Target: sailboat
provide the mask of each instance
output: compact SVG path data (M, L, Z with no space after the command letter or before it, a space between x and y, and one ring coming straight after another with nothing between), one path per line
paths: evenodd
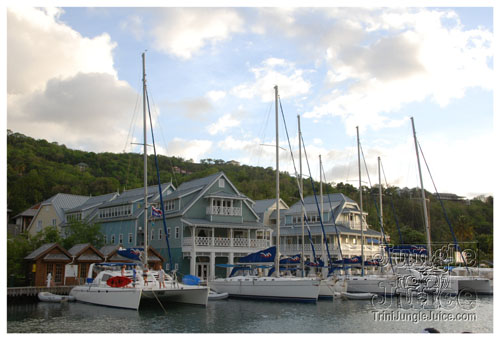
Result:
M383 295L392 295L396 294L396 275L390 274L377 274L365 275L364 238L363 213L363 203L361 179L361 159L359 135L359 127L356 127L357 133L358 161L359 186L360 196L360 220L361 242L361 255L359 261L361 265L361 275L358 276L348 275L345 271L343 275L333 275L328 277L322 281L322 289L320 294L327 296L333 296L339 292L339 287L348 293L359 294L360 299L369 295L367 293ZM345 263L346 259L343 259L339 262ZM355 297L353 294L351 298ZM352 258L351 261L356 259Z
M241 275L232 277L215 279L209 282L209 286L219 292L228 292L230 297L240 297L271 300L290 300L308 302L316 302L318 298L320 281L314 279L288 276L284 277L280 276L280 242L279 179L279 136L278 129L279 125L278 110L278 86L275 86L275 109L276 131L276 209L277 214L276 223L276 240L275 253L273 257L274 269L273 276ZM263 256L269 260L268 251L261 251L248 256ZM255 262L263 261L256 259Z
M421 268L413 268L413 275L417 280L430 274L435 278L435 283L433 293L441 293L458 294L462 291L469 291L481 294L493 294L493 285L491 280L487 278L472 274L472 271L465 267L466 271L464 274L457 271L446 272L433 266L431 262L432 257L431 238L429 222L428 218L424 218L426 233L428 266ZM420 162L419 150L414 121L413 117L411 117L412 128L413 132L419 175L421 190L421 195L422 205L424 212L424 216L427 216L427 206Z
M144 248L142 255L143 263L108 263L90 264L86 284L74 287L69 294L78 301L111 307L115 307L138 310L141 303L152 301L158 303L163 307L162 302L176 302L201 305L207 306L209 291L208 287L189 285L177 282L175 275L160 275L159 271L148 270L148 247L147 232L149 209L147 199L148 195L147 188L147 136L146 113L146 86L145 55L143 52L142 57L143 83L143 108L144 140Z

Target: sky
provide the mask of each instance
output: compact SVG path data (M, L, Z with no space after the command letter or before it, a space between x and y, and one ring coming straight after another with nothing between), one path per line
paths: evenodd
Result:
M10 130L82 150L97 152L141 152L136 143L142 142L142 52L146 55L146 76L157 147L160 154L198 161L205 159L236 160L243 164L275 168L275 120L274 85L278 86L281 105L295 158L298 163L298 114L311 172L303 158L304 174L319 179L319 154L322 158L326 182L358 184L357 126L366 165L362 164L363 185L378 184L377 157L381 158L387 184L402 187L415 187L420 185L410 116L414 118L417 137L439 192L449 192L468 197L492 194L496 157L492 156L494 137L493 7L303 7L138 7L68 7L67 2L57 2L55 7L16 6L14 2L6 6L7 126ZM279 113L280 170L295 174L282 117ZM422 164L425 189L435 192L426 167Z

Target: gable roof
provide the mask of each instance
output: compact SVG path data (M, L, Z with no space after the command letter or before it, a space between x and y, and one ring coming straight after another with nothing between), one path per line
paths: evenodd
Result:
M272 199L256 200L253 206L254 211L258 213L262 213L266 211L269 207L273 206L276 202L275 198ZM287 209L289 209L288 205L280 198L280 203L284 205Z
M91 197L87 196L75 195L69 194L59 193L42 202L40 206L45 206L52 205L57 215L61 221L64 221L64 210L71 209L83 204Z
M95 207L101 204L106 202L111 201L117 197L119 193L110 193L108 194L96 196L92 196L86 201L82 204L73 208L69 209L67 209L63 212L67 213L76 212L87 210Z
M75 245L70 249L67 251L74 257L81 257L82 254L89 249L91 249L96 255L102 259L104 259L104 255L97 249L94 247L89 243L85 243L83 244L79 244ZM87 255L85 259L98 259L94 255L89 258Z
M28 255L23 259L27 260L31 260L34 261L46 254L47 254L44 259L57 260L64 260L71 259L71 254L66 250L56 243L49 243L41 246L37 249ZM55 248L57 248L62 251L62 256L56 255L58 254L53 254L55 256L48 256L52 254L48 254L47 253L54 249Z

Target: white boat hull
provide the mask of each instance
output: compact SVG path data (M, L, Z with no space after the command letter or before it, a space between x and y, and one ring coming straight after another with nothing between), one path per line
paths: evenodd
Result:
M471 276L450 276L450 282L457 281L458 285L458 292L467 291L474 292L478 294L493 294L493 288L492 281L486 278L477 277Z
M77 301L106 306L113 307L131 309L137 310L139 307L141 299L142 290L137 288L122 288L102 287L87 285L89 286L76 286L71 291L69 295L74 296Z
M288 300L310 302L316 302L318 298L320 286L320 281L311 279L295 278L281 278L265 277L240 276L224 279L217 279L209 283L210 287L219 292L227 292L230 297L235 297L259 299L278 300Z
M345 279L347 283L347 292L352 293L372 293L382 295L392 295L396 293L396 277L390 276L374 276L354 277L346 277Z
M58 295L47 292L40 292L38 295L39 300L43 302L58 302L69 301L73 301L76 299L72 296L68 295Z
M341 293L342 298L352 300L371 300L378 294L368 293L352 293L344 292L346 293Z
M143 288L142 295L142 301L148 302L147 300L157 301L158 298L162 302L171 302L201 305L206 306L208 301L209 288L200 286L192 286L180 284L176 284L175 287L147 289L149 288Z

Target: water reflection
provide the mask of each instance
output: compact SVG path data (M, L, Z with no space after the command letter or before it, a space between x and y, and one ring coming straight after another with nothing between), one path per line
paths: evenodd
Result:
M404 322L375 320L374 313L378 308L369 301L358 301L332 300L320 301L316 304L288 303L231 299L210 302L207 307L171 304L165 306L166 312L158 305L152 305L138 311L104 307L81 303L44 303L8 305L7 312L7 328L9 333L275 333L345 333L410 332L420 333L425 327L433 327L443 332L493 332L493 297L480 297L477 302L477 308L473 311L478 314L476 322ZM398 312L397 304L392 304L385 310Z

